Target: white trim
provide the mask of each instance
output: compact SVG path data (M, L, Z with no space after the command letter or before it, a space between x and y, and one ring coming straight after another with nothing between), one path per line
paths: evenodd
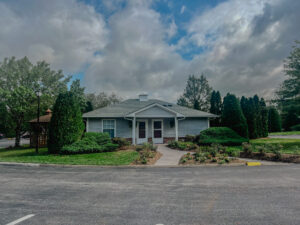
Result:
M101 123L102 122L102 134L103 132L103 125L104 123L103 122L106 120L113 120L114 122L114 137L117 137L117 133L116 124L116 119L102 119Z
M178 141L178 121L177 117L173 118L175 119L175 140Z
M136 142L137 144L141 144L147 142L148 142L148 119L138 119L136 120L137 124L136 122L137 127L136 132L136 137L137 141ZM139 138L139 122L145 122L145 138L144 138L145 140ZM142 140L141 142L138 140Z
M157 103L156 103L149 105L143 108L136 111L129 113L131 114L126 115L126 117L130 117L134 116L138 113L142 112L148 109L156 106L161 108L174 114L178 117L185 117L185 116L173 110L161 105Z
M18 219L7 224L5 225L15 225L21 223L21 222L26 220L36 215L34 214L29 214L29 215L22 217Z
M153 143L156 143L155 140L153 139L160 139L163 141L158 141L162 143L163 143L164 137L164 120L162 119L152 119L152 139ZM161 138L154 138L154 122L156 121L160 121L161 123ZM161 144L159 143L157 143L157 144Z

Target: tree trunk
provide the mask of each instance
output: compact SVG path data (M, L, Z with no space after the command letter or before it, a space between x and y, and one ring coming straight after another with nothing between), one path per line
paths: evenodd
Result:
M15 147L20 147L21 132L20 126L18 124L15 130L16 134L15 141Z

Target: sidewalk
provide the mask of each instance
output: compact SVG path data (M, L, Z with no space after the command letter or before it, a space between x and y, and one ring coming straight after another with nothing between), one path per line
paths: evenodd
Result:
M155 166L174 166L178 165L180 159L183 155L187 153L186 151L181 151L168 148L165 144L160 144L159 146L158 144L157 152L158 150L161 154L162 152L162 157L153 165Z

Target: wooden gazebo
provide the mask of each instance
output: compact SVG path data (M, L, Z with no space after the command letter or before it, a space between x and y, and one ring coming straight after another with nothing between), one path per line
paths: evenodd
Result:
M35 147L36 145L36 132L39 128L39 147L43 147L47 146L48 132L48 127L52 116L52 112L49 108L46 112L46 115L40 116L39 119L39 125L37 118L30 121L29 121L31 128L30 141L30 145L31 147Z

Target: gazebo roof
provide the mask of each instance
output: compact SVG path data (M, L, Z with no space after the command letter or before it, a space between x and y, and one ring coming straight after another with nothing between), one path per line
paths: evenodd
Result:
M46 115L40 116L39 118L39 122L42 123L49 123L51 119L52 115L52 112L49 108L46 112ZM37 123L37 118L33 119L28 122L33 123Z

